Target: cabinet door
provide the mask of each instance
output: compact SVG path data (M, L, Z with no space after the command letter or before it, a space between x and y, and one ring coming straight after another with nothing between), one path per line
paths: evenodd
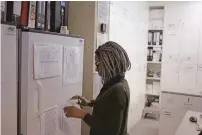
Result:
M162 62L176 62L178 61L179 47L179 36L180 32L179 31L179 27L180 17L182 13L181 6L178 4L169 3L165 5L164 22L164 29L163 36L164 34L163 45L163 53Z
M198 51L199 39L199 30L194 30L188 29L190 30L185 29L181 29L180 32L180 51L179 56L180 54L180 60L182 64L197 64Z
M191 94L195 89L196 87L196 79L197 69L197 65L181 64L179 70L180 68L179 73L179 81L180 89L186 91L190 91Z
M196 30L200 28L200 11L201 7L200 7L201 5L199 3L195 2L185 2L187 3L183 3L181 6L181 9L183 13L182 15L181 13L181 20L180 25L181 29L189 29Z
M182 11L182 7L181 3L168 3L165 5L164 16L164 28L167 29L177 29L179 28L179 24L181 19L180 19L183 13Z
M198 64L202 64L202 11L201 11L201 23L200 24L201 27L200 26L199 47L198 47ZM201 9L202 10L202 9Z
M178 57L179 53L179 31L177 30L165 30L164 35L163 51L162 62L165 63L163 62L167 63L168 62L175 63L179 62L179 55Z
M174 63L163 63L162 66L162 73L161 86L162 90L167 90L171 89L173 90L177 90L178 84L179 75L178 72L179 68L178 64Z
M202 64L200 64L198 65L197 74L197 88L198 90L202 90Z
M198 64L202 64L202 31L201 29L200 40L199 38L199 43L198 56ZM202 25L202 24L201 23L201 25Z

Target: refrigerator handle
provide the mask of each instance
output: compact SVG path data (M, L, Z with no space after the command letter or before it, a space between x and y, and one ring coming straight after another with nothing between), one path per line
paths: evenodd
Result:
M41 108L42 103L41 105L42 101L42 83L38 80L37 79L37 83L38 97L38 113L37 113L39 117L41 114L41 110L42 106Z

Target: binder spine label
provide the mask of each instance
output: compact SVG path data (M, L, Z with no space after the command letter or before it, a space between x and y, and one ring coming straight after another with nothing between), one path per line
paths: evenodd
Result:
M41 26L43 30L45 27L45 1L42 1L44 2L40 2L42 3L41 6Z
M31 28L35 28L35 23L36 9L36 2L34 1L30 1L29 15L28 27Z
M159 45L162 45L163 41L163 33L161 31L159 38Z
M148 45L151 45L152 43L152 34L153 33L149 32L148 37Z
M151 44L156 45L156 43L157 33L155 31L153 34L153 43Z
M47 1L46 4L46 8L45 21L45 28L46 30L50 30L50 20L51 12L50 5L50 1Z
M159 45L160 33L161 32L157 32L156 36L157 34L156 41L156 45Z
M37 11L36 15L37 13L36 17L37 15L36 22L36 28L40 29L44 29L45 21L45 1L37 1Z
M41 23L41 2L39 1L37 1L37 6L36 10L37 8L36 13L36 28L41 28L42 24Z

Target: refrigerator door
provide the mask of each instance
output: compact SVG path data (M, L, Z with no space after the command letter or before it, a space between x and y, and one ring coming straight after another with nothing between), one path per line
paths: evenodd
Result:
M1 63L1 107L2 111L1 112L1 134L4 135L16 135L17 133L17 48L16 39L17 41L16 34L16 27L11 25L1 24L1 58L2 56Z
M56 135L81 135L81 121L77 119L72 119L64 117L63 108L64 106L69 105L68 102L71 97L75 95L82 95L83 66L83 53L84 41L82 38L70 37L59 34L42 33L38 31L22 31L21 36L22 41L21 42L22 53L21 60L21 123L21 131L23 135L49 135L47 134ZM54 64L55 61L59 63Z

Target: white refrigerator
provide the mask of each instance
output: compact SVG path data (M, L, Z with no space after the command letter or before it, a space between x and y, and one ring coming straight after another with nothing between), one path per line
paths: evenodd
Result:
M66 35L54 33L35 30L19 30L19 36L20 58L20 96L21 102L20 107L21 119L21 135L81 135L81 120L76 119L72 118L65 118L63 111L63 106L70 105L74 104L68 101L73 95L82 95L83 69L83 59L84 43L84 39L79 37L73 37Z
M17 135L17 85L17 43L16 45L17 39L16 30L16 26L9 24L1 24L1 135Z

